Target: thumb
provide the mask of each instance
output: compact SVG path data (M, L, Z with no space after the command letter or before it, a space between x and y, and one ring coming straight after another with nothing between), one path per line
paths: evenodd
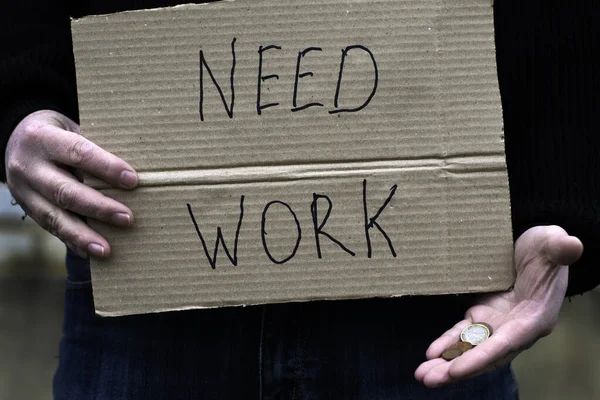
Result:
M577 237L571 236L563 229L557 226L546 226L542 235L542 245L541 243L540 253L551 263L559 265L570 265L576 262L581 256L583 252L583 245Z

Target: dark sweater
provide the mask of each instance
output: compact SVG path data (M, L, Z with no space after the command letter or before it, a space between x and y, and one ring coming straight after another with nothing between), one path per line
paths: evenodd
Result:
M583 241L585 250L582 259L571 267L568 295L582 293L600 284L600 200L596 186L600 173L596 159L600 154L599 122L594 118L600 110L600 68L591 61L600 55L600 30L598 6L591 0L574 1L558 0L496 0L496 27L498 71L504 114L506 149L511 193L513 225L515 238L534 225L558 224ZM172 5L182 2L169 0L121 0L87 1L65 0L50 1L20 0L3 3L0 19L0 179L5 181L4 152L9 135L20 120L31 112L41 109L57 110L78 122L76 86L70 35L69 17Z

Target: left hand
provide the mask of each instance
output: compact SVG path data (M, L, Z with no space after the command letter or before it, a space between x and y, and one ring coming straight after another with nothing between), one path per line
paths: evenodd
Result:
M515 245L516 283L511 291L484 295L465 313L465 319L457 324L432 343L426 353L428 361L421 364L415 372L415 378L432 388L467 379L486 373L512 361L519 353L530 347L539 339L551 333L556 324L568 284L568 266L578 260L583 250L582 243L576 238L567 234L562 228L555 226L539 226L530 229L521 235ZM460 334L463 328L474 322L485 322L492 326L493 332L489 339L450 362L440 358L443 351L452 344L460 341Z

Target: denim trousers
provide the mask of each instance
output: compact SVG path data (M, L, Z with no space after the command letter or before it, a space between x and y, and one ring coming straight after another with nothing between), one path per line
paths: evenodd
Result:
M518 400L517 386L511 368L507 366L473 379L437 389L428 389L414 379L414 371L425 358L425 352L430 342L461 319L471 300L470 296L444 296L338 301L323 301L174 312L133 316L104 318L95 315L88 262L69 252L67 256L67 282L63 336L60 346L59 365L54 378L54 398L58 400L185 399L258 399L262 400L349 399L477 399Z

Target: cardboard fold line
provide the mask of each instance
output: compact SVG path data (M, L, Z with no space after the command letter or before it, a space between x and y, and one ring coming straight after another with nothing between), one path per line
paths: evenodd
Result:
M315 164L243 167L180 170L152 171L143 171L138 173L139 179L138 188L147 187L232 184L315 179L360 176L368 176L373 173L388 172L396 172L429 169L438 169L457 174L464 174L486 172L496 172L505 173L504 155L474 155L469 156L441 158L407 159L400 160ZM111 187L105 182L91 176L86 178L86 183L96 189L104 190Z

